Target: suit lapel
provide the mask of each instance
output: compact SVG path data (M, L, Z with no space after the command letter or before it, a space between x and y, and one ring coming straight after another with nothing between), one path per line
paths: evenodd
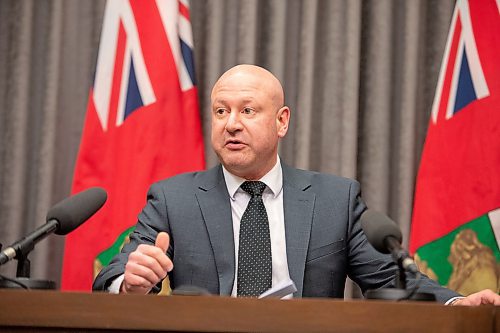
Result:
M200 175L196 196L206 225L213 251L219 278L219 291L221 295L229 295L232 290L234 279L235 266L234 249L234 239L230 201L223 175L221 165L201 174Z
M305 265L310 236L315 198L315 194L306 190L310 187L310 184L299 171L288 167L282 163L284 181L283 186L283 199L286 241L287 259L290 277L295 284L297 288L296 296L302 296Z

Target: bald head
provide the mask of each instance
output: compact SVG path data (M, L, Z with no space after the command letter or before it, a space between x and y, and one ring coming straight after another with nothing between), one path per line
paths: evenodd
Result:
M225 72L218 80L213 87L211 97L213 104L214 100L214 96L221 90L229 88L239 87L243 90L246 89L245 86L250 86L255 87L264 92L269 96L266 96L270 99L277 110L284 105L284 94L282 86L279 80L269 71L259 66L246 64L242 64L233 67Z

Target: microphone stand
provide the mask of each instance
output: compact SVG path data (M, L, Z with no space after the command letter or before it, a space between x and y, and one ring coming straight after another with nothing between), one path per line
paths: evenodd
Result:
M28 255L34 247L34 242L31 242L30 245L22 249L16 253L17 265L16 278L7 278L0 275L0 288L17 289L21 288L29 290L32 289L44 289L53 290L57 289L55 281L47 280L38 280L30 278L30 273L31 263L29 259L28 260ZM0 249L1 251L1 244Z
M420 277L421 273L417 272L416 286L409 290L407 288L406 271L402 264L402 261L397 258L393 257L398 265L398 270L395 275L395 288L383 288L372 290L368 290L366 294L367 299L389 300L400 301L404 300L419 301L428 301L432 302L436 301L435 295L431 293L419 292L415 292L419 287L420 281Z
M29 253L34 249L35 244L43 239L52 233L60 235L65 235L75 229L97 212L106 201L107 195L104 189L97 187L93 187L79 193L63 200L52 207L47 214L46 223L5 249L6 250L0 252L0 266L13 259L18 259L16 279L8 278L0 275L0 288L17 288L21 287L27 289L56 289L55 282L48 280L36 280L30 279L30 261L28 258Z

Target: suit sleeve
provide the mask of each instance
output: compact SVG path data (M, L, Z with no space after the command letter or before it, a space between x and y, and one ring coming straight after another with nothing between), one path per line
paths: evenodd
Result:
M93 291L106 291L111 283L118 277L124 273L129 254L135 250L139 244L145 244L154 245L158 233L162 231L170 233L168 221L166 200L160 183L156 183L151 186L147 195L147 204L139 215L135 229L130 235L130 242L125 245L119 254L114 257L108 266L104 267L94 280L93 287ZM167 254L171 256L173 245L172 239ZM160 287L160 282L153 290L153 292L158 292Z

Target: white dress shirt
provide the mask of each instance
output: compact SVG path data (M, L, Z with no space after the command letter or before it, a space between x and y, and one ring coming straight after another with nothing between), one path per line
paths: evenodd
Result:
M267 213L269 222L271 245L272 267L272 286L289 279L289 273L287 261L283 201L283 178L281 164L278 156L276 165L265 175L259 180L267 185L262 195L262 197ZM247 180L232 174L223 167L223 171L226 184L230 198L235 248L235 278L232 291L231 296L236 296L237 288L237 280L239 237L240 224L242 216L252 196L240 188L241 184Z

